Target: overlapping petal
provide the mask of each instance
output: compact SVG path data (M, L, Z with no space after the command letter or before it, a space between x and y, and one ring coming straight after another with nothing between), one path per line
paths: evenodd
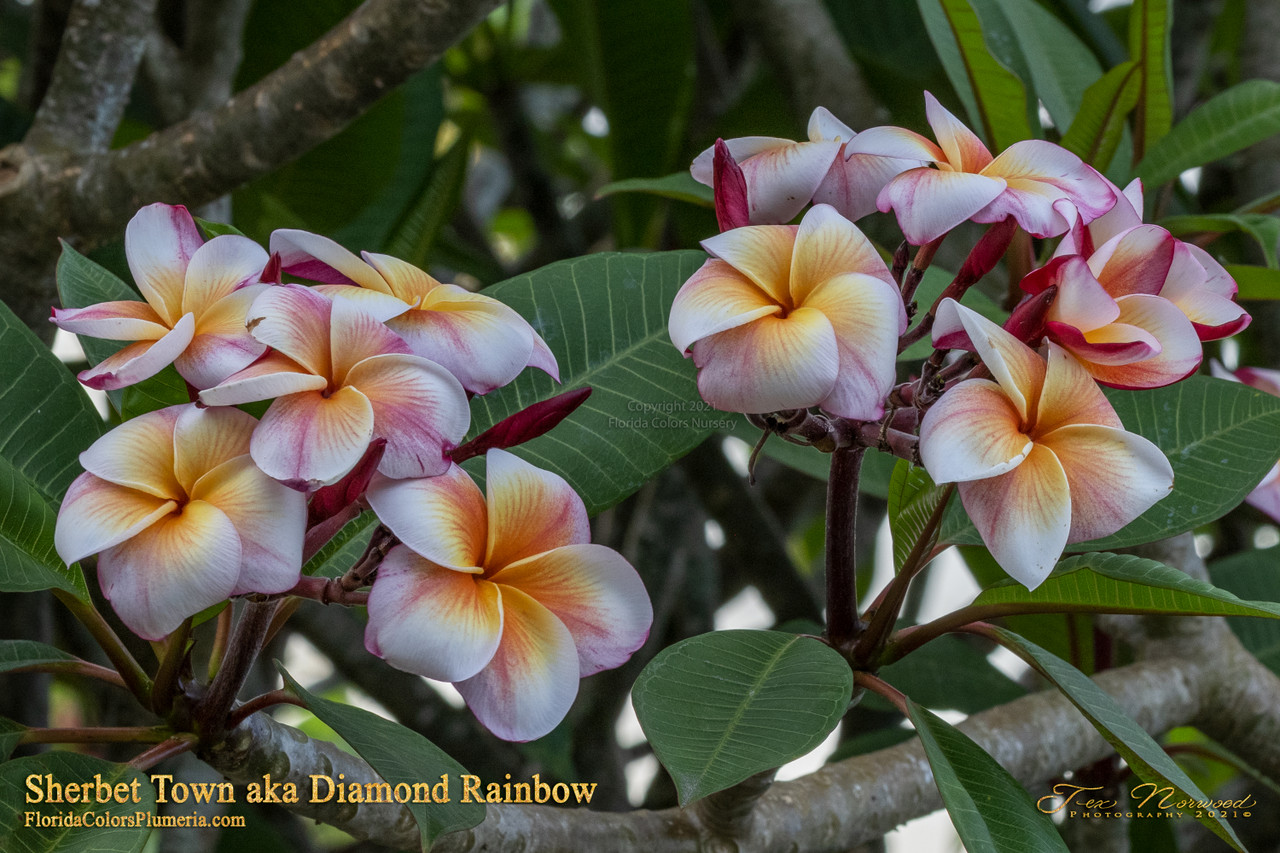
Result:
M296 229L279 229L270 234L269 249L272 254L280 254L282 272L312 281L328 284L354 285L391 295L389 286L376 271L351 252L329 238Z
M134 418L121 424L94 442L78 459L86 471L106 481L166 500L182 498L186 495L179 477L175 477L174 454L174 432L181 408L171 407L153 413L147 417Z
M255 284L242 287L212 304L198 316L192 340L174 361L175 368L184 379L197 389L211 388L251 364L266 352L267 347L249 334L246 327L246 319L250 306L268 285Z
M834 162L841 148L841 143L834 140L800 142L770 137L748 137L727 141L728 148L741 169L746 180L750 222L754 224L777 224L789 222L808 204ZM713 149L709 148L695 159L691 171L695 179L709 186L713 184L712 164Z
M85 472L72 482L60 508L55 533L55 547L62 560L69 564L124 542L171 513L178 505L176 501L151 495L105 481Z
M536 467L509 452L495 449L486 454L486 498L489 523L484 564L493 569L564 546L588 543L590 536L588 518L581 500L565 480L556 474Z
M251 456L267 475L300 489L312 489L336 482L360 460L373 437L374 413L368 398L355 388L345 387L327 396L318 390L278 397L267 410L254 432L251 444Z
M987 319L949 298L940 303L935 330L935 340L957 327L963 328L976 351L1000 387L1010 400L1023 423L1029 425L1034 415L1034 407L1042 389L1046 369L1043 361L1033 351Z
M894 211L905 238L914 245L922 245L939 237L986 208L1005 191L1007 184L1003 179L963 172L925 168L915 168L902 173L884 187L877 199L878 208L883 212Z
M326 377L312 373L305 367L280 353L271 351L247 367L230 376L217 386L201 391L199 397L202 404L213 406L230 406L312 391L324 391L329 383Z
M1192 322L1199 338L1203 341L1216 340L1233 335L1247 327L1251 321L1250 315L1234 301L1237 291L1237 285L1224 268L1204 250L1194 245L1178 241L1169 271L1159 295L1174 303Z
M1112 387L1134 389L1161 387L1182 380L1198 369L1202 359L1202 351L1199 339L1189 319L1172 303L1161 297L1140 294L1121 298L1118 303L1122 310L1117 323L1135 326L1151 334L1160 345L1160 351L1153 357L1131 363L1119 365L1084 362L1085 366L1096 380Z
M186 269L181 298L182 313L192 313L200 317L220 300L232 294L238 287L257 282L269 256L258 244L242 236L228 234L218 236L201 246L194 252Z
M899 290L877 277L861 273L847 273L831 278L805 296L805 310L817 310L832 325L839 354L836 379L831 391L818 402L821 407L832 414L860 420L875 420L883 416L884 402L896 379L896 363L883 355L896 349L898 338L906 330L907 320Z
M488 519L485 499L472 479L456 464L443 474L428 478L396 479L375 475L366 494L368 502L383 523L408 547L434 564L459 572L482 573L488 537Z
M128 300L104 302L82 308L53 309L53 322L64 331L108 340L153 341L163 337L172 330L148 303Z
M1023 431L1022 418L1010 399L998 384L984 379L973 379L961 383L949 390L925 415L920 428L921 461L937 483L963 482L993 477L1011 470L1022 462L1031 450L1033 442Z
M1055 202L1068 201L1084 221L1093 220L1110 210L1117 198L1109 182L1075 155L1060 146L1040 140L1025 140L1012 145L982 169L981 175L1005 179L1007 190L974 217L977 222L998 222L1011 215L1027 232L1040 237L1056 236L1067 231L1071 223L1055 207Z
M675 298L670 313L668 330L673 343L682 353L696 341L752 322L769 315L782 313L783 307L768 294L726 262L712 258L688 279Z
M126 226L125 239L126 258L133 278L142 294L168 326L172 327L186 312L182 308L186 272L191 259L203 243L193 219L185 207L156 203L140 209Z
M798 226L747 226L730 230L702 241L701 245L714 258L719 258L751 282L776 303L790 307L791 264L798 230Z
M171 331L157 340L143 340L130 344L103 360L93 367L78 374L78 378L84 385L99 390L117 390L139 382L154 375L176 359L186 348L194 337L195 321L193 314L182 315Z
M315 375L329 377L332 370L330 355L330 314L333 304L330 300L299 285L287 284L268 288L254 300L247 319L249 329L257 340L293 360Z

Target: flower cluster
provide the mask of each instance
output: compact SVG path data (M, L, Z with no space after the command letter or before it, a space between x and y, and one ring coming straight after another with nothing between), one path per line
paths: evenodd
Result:
M139 211L126 229L126 259L145 301L121 301L54 311L53 322L74 333L128 342L123 349L79 376L90 387L115 390L149 378L171 363L188 384L194 401L140 415L115 428L80 456L85 472L73 483L59 514L55 537L58 554L69 564L96 553L101 589L125 624L145 639L160 640L196 613L241 593L285 594L299 585L307 530L333 514L329 493L336 487L349 504L375 474L366 500L399 540L371 583L366 645L397 668L455 682L480 720L502 737L523 741L547 734L569 711L580 677L623 663L645 640L653 614L635 569L607 547L590 545L584 503L563 480L496 448L487 452L488 503L451 457L470 428L469 395L489 393L532 365L558 379L557 360L526 320L498 301L436 280L408 263L381 254L355 255L325 237L294 230L273 233L269 253L244 236L223 235L205 242L185 207L154 204ZM260 421L234 406L271 400ZM281 283L284 274L310 283Z
M1009 574L1031 588L1042 582L1067 544L1114 534L1172 490L1173 469L1153 443L1126 432L1098 385L1149 389L1180 381L1200 368L1203 341L1223 338L1247 327L1250 317L1234 300L1237 286L1221 265L1205 252L1142 220L1142 189L1137 181L1122 191L1071 152L1044 140L1019 141L994 157L973 132L926 92L926 114L936 142L905 128L875 127L856 133L821 108L812 115L807 142L757 137L721 141L693 161L693 178L713 186L722 233L702 242L711 259L683 285L672 306L669 329L674 346L696 362L700 393L711 406L753 414L792 413L777 422L804 423L793 411L814 408L851 426L881 420L880 442L902 422L918 427L918 457L937 483L957 483L961 500L992 554ZM1061 238L1049 261L1020 280L1024 299L1002 328L958 303L966 289L992 268L1010 244L1016 227L1038 239ZM965 221L993 224L953 283L910 332L907 323L914 289L945 235ZM908 274L905 243L891 271L853 221L876 211L894 214L907 243L921 247ZM895 385L898 351L931 331L935 350L921 377ZM942 369L949 350L968 350L979 358ZM915 419L902 419L900 407L914 408ZM811 204L798 225L787 224Z

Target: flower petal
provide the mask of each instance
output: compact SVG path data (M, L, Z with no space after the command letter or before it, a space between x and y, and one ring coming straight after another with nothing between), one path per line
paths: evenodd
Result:
M1126 365L1141 362L1158 356L1161 350L1160 343L1153 335L1134 325L1122 323L1113 323L1085 334L1073 326L1051 321L1046 324L1046 332L1082 362L1094 365Z
M874 246L856 226L829 205L815 205L803 218L796 234L790 272L790 304L798 307L806 304L810 292L835 277L849 273L856 273L877 278L896 290L896 285ZM906 319L903 311L902 320Z
M457 572L478 573L483 571L488 525L485 500L479 488L463 469L455 465L439 476L396 480L376 473L366 492L367 500L380 520L409 548L434 564Z
M942 301L937 312L938 325L944 328L962 326L983 362L1001 388L1013 404L1024 424L1032 420L1034 401L1039 397L1045 374L1045 363L1035 352L1004 330L972 310L949 298Z
M645 642L652 622L652 608L645 588L634 568L616 551L600 545L582 544L564 546L513 564L491 576L493 583L517 588L551 611L569 630L578 652L580 677L622 665Z
M59 511L55 531L55 547L60 557L69 565L85 557L112 547L133 537L176 509L177 502L156 497L126 487L115 485L86 472L71 483Z
M921 424L919 445L922 462L936 483L962 482L989 478L1008 472L1020 464L1032 449L1032 441L1022 430L1022 420L1016 408L998 384L986 379L965 380L951 388L927 411Z
M1082 332L1090 332L1112 323L1119 317L1120 309L1115 300L1096 279L1084 259L1078 256L1053 258L1047 265L1028 274L1020 283L1021 290L1036 296L1053 284L1059 288L1046 316L1048 321L1068 325Z
M415 306L387 293L363 287L346 284L316 284L309 287L312 292L321 294L331 300L341 297L356 303L360 308L383 322L403 314Z
M182 411L189 407L175 406L143 414L119 425L95 441L79 458L86 471L104 480L166 500L183 500L187 493L174 472L174 438L175 426Z
M981 222L997 222L1012 214L1023 229L1036 236L1047 237L1065 233L1070 223L1053 206L1059 200L1069 201L1087 224L1113 208L1117 196L1108 181L1074 154L1062 147L1042 140L1025 140L1013 144L982 170L983 175L1002 178L1008 182L1008 190L974 219Z
M1169 274L1159 295L1173 302L1191 320L1201 341L1215 340L1230 336L1246 328L1251 323L1251 316L1233 300L1237 289L1234 281L1220 264L1199 247L1178 241Z
M1088 265L1102 285L1113 298L1131 294L1160 294L1173 259L1177 242L1166 230L1153 225L1142 225L1123 232L1098 248L1088 259Z
M1005 190L1006 185L1003 180L970 173L944 171L928 168L908 169L890 181L880 193L877 200L878 207L883 213L893 209L905 237L912 245L923 245L943 235L984 208Z
M172 632L189 616L228 598L235 587L241 564L240 541L234 525L220 510L202 501L192 501L181 512L169 515L125 542L102 553L98 560L99 579L104 594L124 623L144 639L157 640Z
M186 271L191 258L203 243L193 219L185 207L157 203L141 208L126 226L125 251L130 271L141 293L168 326L172 327L183 315L182 302Z
M181 305L183 313L193 313L199 318L208 307L227 296L242 285L257 282L268 260L268 255L256 242L238 235L227 234L218 236L203 245L192 255L186 273Z
M198 480L209 472L231 460L249 453L252 435L259 421L241 410L230 407L203 408L195 406L183 406L161 411L177 411L176 420L172 427L170 462L172 474L188 496L192 494Z
M378 471L394 478L433 476L444 472L451 464L446 454L464 438L469 427L470 412L465 392L455 377L438 364L412 355L389 354L370 357L356 364L347 375L349 388L358 388L371 406L374 438L385 438L387 443Z
M992 156L988 150L973 132L937 101L937 99L927 90L924 94L926 105L926 117L949 164L957 171L976 173L992 162Z
M1029 589L1037 587L1052 570L1067 543L1071 525L1072 503L1063 467L1050 449L1036 445L1022 463L1008 473L989 479L960 483L958 489L964 506L992 556L1009 575Z
M838 375L832 391L819 402L822 408L830 413L860 420L877 420L883 415L884 400L896 380L897 346L899 335L906 330L907 320L900 293L896 287L877 277L858 272L832 277L806 296L803 306L820 311L833 326L839 355Z
M455 685L478 720L500 738L513 741L533 740L552 731L567 714L577 694L579 677L579 661L570 632L550 611L517 589L505 586L502 591L503 623L501 642L492 660L479 674Z
M247 319L247 326L256 339L302 365L313 374L331 378L330 343L330 316L333 303L327 298L300 285L285 284L270 287L259 295L252 304Z
M906 170L924 165L922 161L866 154L854 154L847 156L838 156L813 196L813 204L828 203L850 220L855 220L877 211L877 197L888 182Z
M933 162L945 162L946 154L933 142L916 132L893 126L879 126L863 130L845 144L845 153L847 158L864 155L887 158Z
M711 255L724 261L756 285L777 304L789 305L790 268L797 230L795 226L773 225L737 227L702 241L701 245Z
M1145 438L1126 432L1120 427L1074 424L1065 426L1041 437L1039 441L1058 458L1066 475L1071 499L1071 530L1067 542L1078 542L1114 534L1172 491L1174 475L1170 464L1160 449Z
M1280 524L1280 465L1276 465L1262 481L1245 499L1247 503L1265 514L1274 521Z
M810 141L831 140L842 142L852 139L856 134L851 128L833 115L827 108L820 106L814 109L807 124L807 134Z
M1120 429L1122 425L1111 404L1085 368L1062 348L1050 342L1047 349L1047 369L1043 388L1037 406L1034 434L1038 437L1068 424L1094 424Z
M675 297L670 311L668 331L674 345L683 353L698 340L754 321L767 315L781 313L782 307L767 293L726 262L714 258L709 260L685 282Z
M348 373L354 365L370 357L388 354L409 354L411 350L406 342L387 327L373 315L363 310L359 303L340 297L333 300L330 322L330 336L331 380L336 387L345 384Z
M355 285L390 294L390 289L380 275L355 255L331 239L305 231L294 229L278 229L271 234L269 241L270 253L280 255L282 271L300 278L321 283Z
M324 390L328 385L326 378L311 373L304 367L281 353L269 352L256 362L232 375L215 387L203 390L199 394L200 403L211 406L230 406L274 398L302 392Z
M534 466L509 452L495 449L486 453L486 499L488 522L487 542L484 565L492 572L519 560L564 546L588 543L590 536L589 522L582 500L562 477Z
M151 341L160 339L170 331L170 327L149 304L140 301L126 300L100 303L83 308L53 309L53 322L64 331L101 339L133 341Z
M310 489L335 482L353 468L363 455L373 436L374 414L369 400L355 388L345 387L326 397L318 392L304 392L277 398L267 410L251 439L251 456L266 474L293 487Z
M135 384L151 377L173 362L186 348L193 338L195 325L194 316L188 313L182 316L172 330L158 340L134 343L107 357L93 367L78 374L78 380L89 387L100 390L115 390Z
M1148 332L1159 342L1161 349L1159 354L1147 360L1123 365L1106 365L1086 362L1085 366L1098 382L1118 388L1146 388L1161 387L1181 380L1195 371L1202 360L1202 346L1189 319L1172 303L1160 297L1138 294L1118 299L1121 310L1119 322L1132 325Z
M437 566L401 545L391 550L381 564L367 603L369 616L365 638L366 647L396 668L439 680L456 681L473 676L491 662L503 635L503 596L498 587L477 577Z
M246 326L247 314L252 303L269 285L256 284L243 287L208 306L197 319L195 333L189 345L174 361L174 366L188 383L200 390L211 388L252 363L266 351L267 347L252 336Z
M819 310L800 307L785 318L766 316L752 322L700 340L693 345L693 356L699 371L697 380L700 393L705 401L720 410L760 413L813 406L826 399L835 388L838 377L840 354L833 325Z

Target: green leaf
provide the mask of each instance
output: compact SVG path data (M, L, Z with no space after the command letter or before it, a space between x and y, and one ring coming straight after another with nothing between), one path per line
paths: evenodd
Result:
M1280 132L1280 83L1267 80L1249 80L1223 91L1196 108L1157 144L1150 146L1136 170L1151 194L1160 185L1176 177L1183 171L1224 157Z
M41 341L4 305L0 302L0 457L9 462L43 498L54 504L58 503L69 484L82 471L77 456L105 431L102 419L74 377Z
M1234 383L1203 376L1193 376L1169 387L1140 391L1107 390L1108 397L1126 429L1152 440L1169 459L1175 475L1173 491L1133 522L1109 537L1070 545L1071 551L1112 550L1162 539L1213 521L1240 504L1280 457L1280 398ZM941 541L952 544L977 544L982 541L956 501L944 522Z
M211 240L217 236L227 235L244 236L243 232L231 225L226 223L215 222L198 217L192 217L203 233L206 240Z
M468 160L471 152L471 137L463 135L450 149L437 159L422 189L389 239L387 253L421 268L426 268L433 247L441 230L455 211L465 179Z
M601 187L596 193L597 199L620 193L640 192L692 203L707 207L714 207L714 193L712 188L694 180L691 174L686 170L655 178L633 178L610 182Z
M80 662L80 659L56 648L39 642L24 640L0 640L0 673L8 672L45 664L60 664Z
M1273 549L1247 551L1210 563L1208 567L1212 582L1219 588L1242 598L1273 601L1280 600L1280 581L1276 572L1277 552ZM1248 618L1228 618L1228 624L1247 650L1276 674L1280 676L1280 622Z
M1130 58L1139 65L1141 85L1135 118L1134 146L1135 157L1140 159L1156 145L1169 132L1172 125L1172 81L1170 51L1171 17L1169 0L1133 0L1129 20L1129 46ZM1150 181L1146 185L1153 189L1158 182Z
M772 436L764 445L763 455L819 480L827 481L830 465L830 455L810 447L794 444ZM864 456L859 482L860 493L883 499L887 497L890 478L897 461L896 457L869 447ZM742 414L732 415L732 424L725 432L753 448L760 437L760 430L754 426Z
M990 663L986 654L970 636L944 635L909 653L907 657L881 668L877 675L903 693L922 705L936 709L952 709L967 714L973 714L1018 698L1026 694L1026 690ZM863 701L864 707L872 700L869 694Z
M840 654L815 639L773 632L735 630L713 632L682 641L662 651L646 667L633 686L632 699L638 719L659 760L673 777L682 805L737 784L756 773L775 768L814 749L833 730L847 709L852 695L852 672Z
M411 784L450 775L457 781L467 770L423 736L399 724L357 707L324 699L305 690L277 663L287 689L299 698L314 715L340 735L385 781L393 786L402 783ZM423 850L428 850L436 838L442 834L472 828L484 819L486 808L483 803L464 803L456 798L449 801L426 803L405 803L418 825Z
M302 571L303 575L334 578L339 577L352 567L364 552L378 523L376 515L371 511L365 511L345 525L308 560Z
M931 39L953 85L969 113L972 121L979 126L988 144L997 152L1018 141L1034 137L1027 115L1028 101L1024 84L994 57L983 37L983 29L978 16L967 0L917 0Z
M1206 233L1213 234L1223 234L1237 231L1247 234L1258 242L1269 268L1275 270L1280 267L1277 257L1277 244L1280 240L1280 219L1273 215L1249 213L1172 216L1164 218L1158 223L1175 236Z
M1066 662L1029 641L1003 629L993 628L1000 642L1032 665L1072 702L1116 750L1138 777L1161 788L1172 786L1174 793L1170 800L1208 801L1209 799L1146 731L1126 715L1116 702L1090 679ZM1195 816L1210 830L1238 851L1245 850L1231 827L1211 809L1198 809L1188 813Z
M1280 270L1250 265L1226 265L1225 269L1237 283L1239 290L1237 296L1238 300L1271 300L1280 299Z
M0 762L7 761L20 740L22 735L29 728L7 718L0 717Z
M27 592L55 588L66 590L87 602L88 596L83 577L78 568L68 568L57 554L54 545L56 514L30 481L6 460L0 457L0 592Z
M1104 171L1109 167L1124 134L1126 118L1136 105L1141 91L1141 77L1138 65L1130 60L1109 70L1104 76L1087 89L1075 118L1061 139L1061 145L1096 168Z
M557 357L561 380L559 387L541 371L527 370L508 386L473 400L471 437L531 404L572 388L592 386L592 396L552 432L512 449L530 463L562 475L583 498L589 512L596 513L623 499L714 431L732 427L732 415L712 409L698 396L693 362L680 356L667 334L667 316L677 290L707 257L700 252L668 252L648 254L601 253L553 264L486 289L483 293L505 302L531 322Z
M947 491L935 485L923 467L916 466L904 459L898 459L890 480L888 494L888 514L893 545L894 573L901 572L909 555L924 532L925 528ZM932 536L938 535L936 525Z
M142 849L151 833L144 818L135 826L106 827L92 826L67 827L67 818L82 819L90 814L101 817L107 814L129 818L139 813L156 814L155 794L150 782L142 772L128 766L73 752L57 751L10 761L0 766L0 850L28 853L136 853ZM113 790L105 799L93 788L89 803L27 803L26 778L31 775L42 777L51 774L53 781L61 785L100 782ZM52 826L28 826L23 815L33 811L49 818L63 818ZM126 803L114 801L114 788L122 784L127 785ZM133 800L136 785L137 803Z
M1029 851L1068 851L1048 815L1039 811L1022 785L967 736L908 698L907 706L911 721L919 736L945 806L966 850L996 853L1025 853Z

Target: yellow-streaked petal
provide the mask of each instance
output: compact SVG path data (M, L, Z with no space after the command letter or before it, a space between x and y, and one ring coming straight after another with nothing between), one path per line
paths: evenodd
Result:
M383 322L403 314L415 306L388 293L363 287L347 284L316 284L309 287L312 292L318 293L331 300L341 297L356 303L362 309Z
M950 166L958 171L975 173L980 171L993 161L992 155L973 132L937 101L933 95L926 91L924 95L926 104L926 117Z
M669 317L668 331L674 345L683 353L698 340L754 321L768 315L782 313L781 304L724 260L710 259L688 279L678 292L673 302Z
M487 511L484 497L479 488L463 469L453 464L444 474L427 478L392 479L383 475L375 475L366 492L367 500L380 520L410 549L435 564L454 571L477 574L482 572L487 540Z
M488 526L484 566L492 573L516 561L567 545L588 543L590 537L588 518L582 500L562 477L541 469L506 451L494 449L486 453L486 498Z
M1110 403L1086 369L1074 358L1059 346L1050 341L1047 352L1047 370L1043 388L1037 407L1037 415L1033 433L1037 438L1063 426L1071 424L1093 424L1122 429L1121 422Z
M170 332L170 327L148 303L131 300L98 303L82 308L53 309L53 321L59 328L72 333L101 339L133 341L151 341L159 339Z
M351 252L329 238L296 229L278 229L271 234L269 242L270 253L279 253L283 272L308 280L328 284L351 284L390 294L388 286L379 274Z
M1015 406L998 384L984 379L965 380L950 389L926 412L920 428L920 452L923 465L937 483L962 482L989 478L1012 470L1024 460L1032 447L1031 438L1022 431L1021 418Z
M1028 347L1001 328L972 310L948 298L939 306L937 328L963 326L978 355L1016 408L1024 424L1029 426L1034 414L1033 407L1040 394L1046 369L1044 360Z
M369 252L362 252L363 259L379 273L386 282L390 293L405 302L412 304L425 300L432 291L441 286L440 282L430 275L412 264L389 255Z
M828 205L815 205L805 216L798 228L792 260L790 283L791 305L798 306L806 304L810 293L836 276L855 273L878 278L890 287L896 287L887 268L872 244L855 225Z
M60 509L55 530L55 547L60 557L69 565L92 554L97 553L129 539L175 510L178 505L176 501L163 499L108 482L86 472L71 483Z
M172 430L172 473L187 495L192 495L197 481L206 474L226 462L249 453L252 434L259 422L250 415L233 407L202 408L195 406L178 407L179 413Z
M411 351L407 343L374 316L361 308L359 303L339 297L333 300L330 327L330 347L332 370L331 377L335 386L347 384L347 374L355 364L373 356L389 354L409 354Z
M125 249L128 265L139 290L168 326L172 327L183 315L182 302L186 271L191 258L203 243L192 217L185 207L157 203L141 208L126 226Z
M269 352L254 363L230 376L217 386L200 391L199 399L203 404L211 406L231 406L311 391L322 391L328 387L327 379L311 372L305 367L278 352Z
M251 456L267 475L284 482L292 488L311 489L336 482L356 465L367 449L373 434L374 411L367 398L356 389L347 387L327 396L317 392L303 392L276 399L264 415L251 440Z
M195 333L187 348L174 361L175 367L187 382L199 390L211 388L252 363L266 351L267 347L252 336L245 325L250 304L269 286L259 284L243 287L207 307L197 319Z
M1152 358L1123 365L1107 365L1089 361L1082 362L1098 382L1119 388L1148 388L1161 387L1179 381L1194 372L1198 368L1203 356L1201 343L1191 322L1177 306L1162 297L1136 294L1118 299L1121 310L1119 322L1137 327L1153 336L1160 346L1160 352Z
M100 390L116 390L135 384L153 376L176 359L186 348L193 338L195 325L193 315L187 314L181 317L172 330L159 339L142 341L127 346L77 376L86 386Z
M193 255L187 268L181 305L184 313L194 313L199 319L209 307L230 294L243 284L258 282L269 256L258 244L247 238L232 234L218 235L200 247Z
M305 367L311 374L331 378L330 341L330 315L332 303L329 299L300 285L285 284L270 287L256 298L251 307L247 319L247 326L256 339Z
M180 415L189 406L174 406L141 415L119 425L95 441L79 458L85 470L104 480L166 500L183 500L187 494L174 472L174 430Z
M797 228L785 225L763 225L736 228L702 241L701 245L709 254L726 262L767 294L770 299L779 305L790 306L790 268Z

